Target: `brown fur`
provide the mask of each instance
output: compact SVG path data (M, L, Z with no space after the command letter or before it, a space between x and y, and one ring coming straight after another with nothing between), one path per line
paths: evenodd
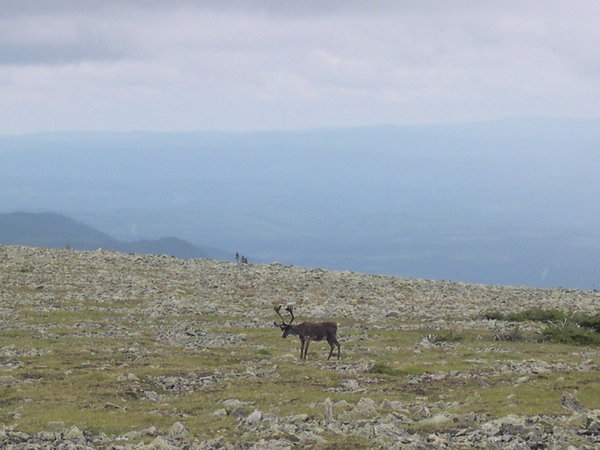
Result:
M306 359L307 352L310 341L321 341L326 339L330 346L330 352L328 358L329 360L333 353L335 347L337 347L337 358L340 358L341 347L336 337L337 331L337 324L331 321L321 322L306 322L296 325L290 325L294 317L290 306L287 310L292 316L292 320L287 325L284 320L281 324L275 322L274 325L279 327L283 332L282 338L286 338L290 334L298 336L301 342L301 359ZM278 315L283 318L280 314L280 307L275 309Z

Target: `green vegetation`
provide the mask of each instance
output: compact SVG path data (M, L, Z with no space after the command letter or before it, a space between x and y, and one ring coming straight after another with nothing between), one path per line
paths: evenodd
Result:
M505 313L497 311L488 312L483 315L484 318L490 320L499 320L515 322L535 321L540 322L553 322L567 319L567 314L555 309L550 309L535 308L517 312Z
M580 326L575 322L568 322L564 324L554 325L549 326L542 331L543 336L555 342L567 344L580 345L600 345L600 332L589 331L589 330Z
M313 406L329 397L335 402L343 400L355 405L364 395L379 403L388 398L411 403L416 396L434 401L456 402L457 406L452 412L466 414L484 411L493 414L560 412L559 394L570 386L577 386L589 407L600 407L600 381L588 373L580 374L575 369L562 371L560 378L534 375L529 382L514 387L514 382L521 374L494 373L491 369L505 360L515 364L542 355L548 362L573 360L572 347L558 344L494 343L490 335L486 341L492 348L507 349L508 353L480 353L481 340L455 331L436 331L440 342L459 343L451 348L415 348L423 337L423 331L380 330L370 333L366 340L342 340L343 360L326 362L327 346L314 342L306 362L298 361L298 340L283 339L271 329L222 328L222 317L198 317L198 326L205 330L222 330L228 334L245 333L244 345L213 348L180 348L174 343L162 342L151 330L151 319L136 315L137 322L94 305L86 319L86 310L43 312L23 308L20 323L50 326L44 331L0 329L3 346L26 355L28 351L37 350L35 356L19 356L20 366L10 371L0 371L0 375L10 375L21 382L0 386L0 422L28 432L44 430L49 422L58 421L92 431L117 435L152 426L167 430L174 421L181 421L196 438L209 438L217 434L241 440L238 416L214 416L224 400L235 398L250 404L244 414L256 409L280 416L305 414L311 417L323 414L322 408ZM81 336L82 331L94 331L96 323L125 325L131 336L103 334ZM206 379L210 381L185 390L168 389L169 379ZM360 387L368 379L369 393L345 390L343 385L354 378ZM336 441L332 436L332 446L350 444L360 447L367 446L358 437L348 437ZM364 362L365 357L375 362L356 372L346 372L341 368ZM159 401L150 401L144 396L147 391L157 392ZM166 325L176 326L177 318L165 318Z
M600 314L591 315L585 314L568 314L555 309L547 309L535 308L519 312L505 313L494 311L484 313L483 318L490 320L501 320L513 322L521 322L530 321L546 323L547 327L542 332L542 336L554 342L575 345L600 345ZM514 339L510 339L510 336L506 336L506 340L523 340L518 328L516 326Z
M578 315L576 320L578 325L594 331L597 333L600 333L600 313L595 315Z
M400 372L387 364L379 362L374 364L369 371L370 373L377 374L392 376L396 376L400 375Z

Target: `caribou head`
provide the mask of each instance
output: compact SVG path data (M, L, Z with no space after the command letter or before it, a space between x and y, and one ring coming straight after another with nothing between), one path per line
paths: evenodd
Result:
M282 333L282 338L286 338L290 333L292 329L292 323L294 319L293 309L292 306L287 306L286 309L290 314L291 316L289 323L286 323L284 318L281 314L280 309L281 311L281 305L274 308L277 315L281 318L282 322L280 323L274 322L274 325L278 327L282 330L283 334Z

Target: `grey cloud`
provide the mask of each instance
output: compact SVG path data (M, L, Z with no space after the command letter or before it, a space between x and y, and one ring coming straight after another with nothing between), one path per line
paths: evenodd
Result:
M220 0L82 0L3 0L2 13L4 17L24 15L50 15L80 13L94 14L104 11L138 12L186 10L191 11L209 11L226 14L263 15L279 17L310 17L334 15L367 15L387 13L418 13L444 14L455 11L470 11L483 8L480 1L463 1L451 2L443 0L364 0ZM529 0L529 3L547 4L550 0ZM496 8L491 2L485 2L485 10ZM518 6L523 4L523 0L513 3Z
M373 0L369 1L359 0L305 0L301 1L285 0L100 0L2 0L1 12L4 17L26 14L44 15L49 14L79 13L84 12L89 13L112 9L125 10L172 10L177 9L200 10L209 10L226 12L257 13L280 15L311 15L344 13L363 14L389 12L409 12L433 14L469 13L477 10L492 15L495 11L510 10L517 12L525 10L530 13L542 13L555 10L575 11L580 8L597 9L597 0L579 0L571 2L565 2L561 0L511 0L499 2L483 2L479 0Z
M4 14L0 18L0 64L15 64L19 65L38 64L62 64L85 61L121 59L132 54L131 39L126 38L128 33L121 30L122 24L115 26L111 17L82 14L72 12L61 14L43 14L37 12L33 14L17 16L11 18Z
M424 2L420 0L416 1L401 2L394 0L375 0L368 2L361 0L315 0L293 1L269 0L168 0L104 0L100 1L92 0L3 0L2 7L2 15L39 14L58 14L78 12L91 12L111 9L160 10L170 10L182 8L188 9L221 11L225 12L262 13L284 15L310 15L334 13L347 11L354 12L362 12L407 9L421 9L423 3L438 7L444 3L439 1Z
M96 43L84 42L75 42L64 45L56 45L34 44L0 43L0 65L64 64L91 61L106 61L126 58L126 54L117 48Z
M89 123L82 128L201 128L234 129L380 123L410 121L425 122L547 113L599 115L594 99L600 92L594 77L599 62L594 50L600 45L600 33L592 20L600 14L600 3L527 0L503 2L459 1L305 1L77 0L0 0L0 102L10 111L0 122L12 120L14 130L29 125L29 111L35 108L44 127L49 127L48 116L58 124L52 128L75 127L84 111L89 111ZM65 103L73 117L63 120L52 108ZM85 61L99 64L72 64Z

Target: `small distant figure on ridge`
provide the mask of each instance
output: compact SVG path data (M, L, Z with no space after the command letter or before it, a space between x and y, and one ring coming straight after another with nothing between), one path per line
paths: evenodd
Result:
M239 254L239 252L236 252L236 261L237 263L248 264L248 260L247 257L244 256Z

